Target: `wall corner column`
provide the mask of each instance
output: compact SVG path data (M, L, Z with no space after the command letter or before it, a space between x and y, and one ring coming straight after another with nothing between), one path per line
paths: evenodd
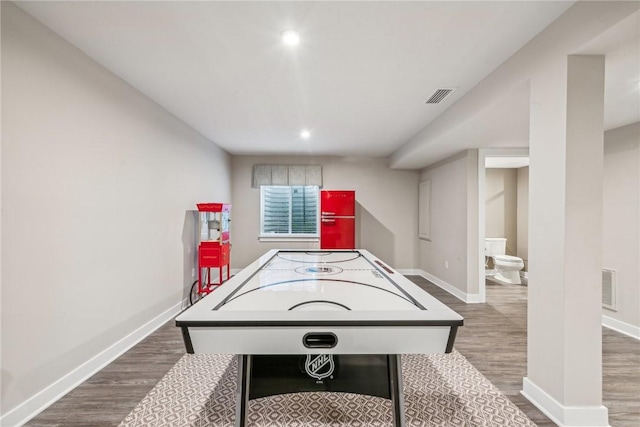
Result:
M531 231L529 242L528 372L523 384L523 394L560 425L575 426L608 426L608 410L602 404L602 342L601 319L602 217L604 74L604 55L571 55L564 62L555 64L532 79L531 92L530 153L530 209L529 226Z

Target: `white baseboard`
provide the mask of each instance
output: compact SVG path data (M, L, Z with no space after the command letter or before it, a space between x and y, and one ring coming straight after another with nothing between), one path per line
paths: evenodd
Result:
M603 326L634 338L640 341L640 327L632 325L610 317L603 315L602 318L602 324Z
M405 275L418 275L422 276L423 272L422 270L416 269L396 269L400 274Z
M482 299L480 294L468 294L460 290L454 286L430 274L423 270L415 269L406 269L404 270L397 270L402 274L418 275L423 277L462 301L468 303L479 303L484 302Z
M47 387L0 417L0 426L7 427L18 427L24 424L113 361L178 314L181 310L183 305L181 301L134 331Z
M559 426L564 427L609 427L608 418L608 409L603 405L578 407L564 406L526 377L523 380L523 389L520 393Z

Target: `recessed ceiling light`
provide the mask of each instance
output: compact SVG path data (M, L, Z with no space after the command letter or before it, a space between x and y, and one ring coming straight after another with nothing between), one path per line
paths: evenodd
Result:
M310 132L307 130L305 129L300 132L300 138L305 139L309 139L310 137Z
M295 46L299 44L300 42L300 35L296 31L290 30L286 30L281 33L283 43L290 46Z

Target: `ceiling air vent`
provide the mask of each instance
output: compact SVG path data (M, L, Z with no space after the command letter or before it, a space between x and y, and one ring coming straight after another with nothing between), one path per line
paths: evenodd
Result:
M441 102L451 93L456 89L454 88L438 88L426 102L426 104L437 104Z

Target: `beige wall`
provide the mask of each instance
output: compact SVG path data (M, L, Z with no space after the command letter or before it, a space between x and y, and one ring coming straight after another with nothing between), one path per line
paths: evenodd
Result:
M604 159L603 214L603 268L616 270L618 311L605 310L603 314L640 329L640 147L640 122L627 126L605 132Z
M467 295L478 293L478 279L477 275L479 259L477 253L477 237L479 233L477 227L477 150L468 150L440 162L422 171L420 177L421 181L431 180L431 205L430 219L431 241L419 240L419 253L418 268L448 285Z
M516 255L518 242L517 241L517 169L497 168L488 168L485 172L485 186L486 208L485 237L498 237L507 239L506 248L506 254L511 255Z
M401 269L414 268L416 259L417 231L417 217L418 173L413 171L389 170L384 159L301 156L297 157L259 156L232 156L232 195L234 200L231 215L232 268L236 269L245 267L269 249L276 248L318 248L318 242L262 242L258 240L260 220L260 190L250 186L253 164L320 164L323 169L323 188L327 189L356 191L356 246L370 251L392 266Z
M178 305L187 294L193 259L191 211L199 201L230 200L230 156L7 1L2 3L2 332L2 414L16 407L157 316Z

